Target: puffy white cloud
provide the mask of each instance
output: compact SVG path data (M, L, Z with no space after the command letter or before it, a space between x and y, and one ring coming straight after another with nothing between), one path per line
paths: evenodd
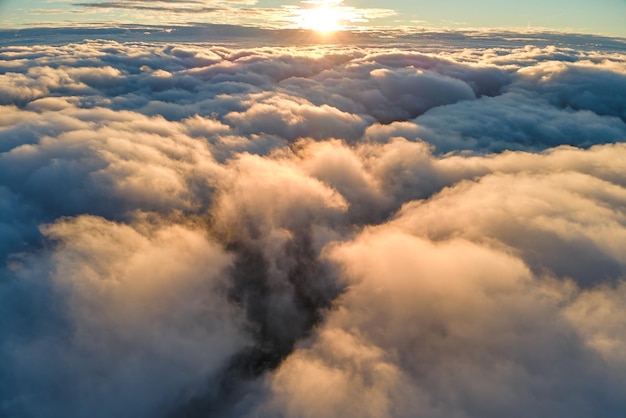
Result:
M416 38L402 34L393 47L369 34L356 36L370 46L255 47L163 42L163 33L151 42L88 41L0 48L0 353L0 415L56 417L260 416L275 417L501 417L618 417L626 406L624 284L626 273L626 139L623 45L607 40L602 52L578 48L580 39L546 34L510 39L511 34L480 34L480 42L466 34L424 34L429 43L419 51L401 44ZM179 28L181 37L199 34ZM574 46L547 46L570 40Z
M611 353L602 337L624 324L620 317L615 325L595 324L601 329L591 333L581 311L604 306L593 299L603 296L578 293L571 283L533 276L521 260L499 250L457 239L436 243L409 235L397 228L385 225L366 231L353 242L331 247L327 255L340 265L350 284L314 338L302 344L268 380L273 396L259 411L283 411L286 416L448 417L453 416L587 416L598 414L617 417L625 400L614 385L624 381L623 356L610 357L615 369L608 370L604 362ZM598 404L600 398L617 409ZM622 342L618 336L612 345L618 348Z
M513 93L508 93L494 98L488 97L475 101L459 103L445 108L435 108L415 120L417 133L422 138L435 145L439 152L451 152L461 150L499 152L505 150L541 150L551 146L568 145L588 147L594 144L621 141L626 134L626 123L615 116L602 116L590 111L574 111L570 109L557 109L542 99Z
M316 106L307 101L274 94L269 97L264 97L260 95L253 95L242 103L248 108L243 112L233 112L226 115L225 120L244 134L250 134L254 133L276 135L291 141L301 138L310 137L317 139L340 138L348 140L355 140L361 137L368 120L360 116L341 111L328 105Z
M3 409L7 415L56 416L68 414L82 416L148 416L161 413L163 407L177 399L181 389L215 379L231 355L249 343L241 328L243 320L235 307L228 303L224 295L232 257L194 225L167 224L149 219L140 220L129 226L86 215L71 219L63 219L43 227L44 236L57 242L55 251L47 259L45 276L27 264L17 269L18 278L35 287L37 281L49 280L54 289L55 299L51 308L59 323L25 341L21 335L9 336L3 343L3 369L9 367L15 381L11 388L4 388L11 398L4 400ZM43 263L31 258L30 263Z
M599 63L584 61L568 64L556 61L551 61L520 70L520 77L519 81L521 89L533 89L538 91L557 107L589 110L601 115L607 115L619 117L626 121L626 110L623 102L620 98L626 89L626 63L609 59ZM515 84L510 88L517 89Z

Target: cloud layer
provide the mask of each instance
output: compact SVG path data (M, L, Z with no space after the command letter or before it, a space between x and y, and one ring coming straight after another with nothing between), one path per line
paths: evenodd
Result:
M437 52L385 46L238 47L190 43L83 41L53 47L43 44L0 47L0 412L6 417L529 417L621 417L626 407L626 284L626 60L624 52L549 46L509 46L493 34L494 48L483 37L470 48L447 39Z

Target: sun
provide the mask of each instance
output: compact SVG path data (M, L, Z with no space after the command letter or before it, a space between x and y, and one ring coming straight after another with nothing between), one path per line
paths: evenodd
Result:
M333 32L341 29L340 19L340 15L339 11L333 8L325 6L302 11L302 28L314 30L320 32Z
M301 9L298 12L299 26L304 29L313 30L319 32L326 33L333 32L345 29L344 25L347 19L341 8L334 6L337 3L325 2L315 8Z

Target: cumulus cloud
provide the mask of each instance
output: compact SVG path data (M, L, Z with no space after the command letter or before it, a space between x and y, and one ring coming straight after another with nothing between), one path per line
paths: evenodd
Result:
M417 134L422 138L434 144L441 153L462 150L500 152L504 150L541 150L551 146L568 145L587 147L596 144L621 141L626 134L626 124L618 117L598 114L588 110L574 111L570 108L562 109L557 108L540 98L510 93L495 97L487 97L477 101L456 104L444 110L440 108L434 109L415 120Z
M418 51L401 43L414 38L400 34L394 46L362 34L363 44L296 47L173 42L101 40L0 47L0 383L0 415L11 417L353 417L620 417L626 406L626 332L626 210L626 130L623 43L607 40L602 49L580 48L586 40L562 35L479 35L451 33L423 35L434 42ZM176 2L158 2L159 7L183 7Z
M42 227L43 235L57 243L55 252L46 261L30 260L30 264L46 262L47 275L31 270L29 263L18 270L18 279L28 281L49 280L57 298L51 308L60 323L54 333L49 330L24 341L18 334L7 339L3 345L4 369L10 364L15 381L11 388L4 388L10 396L3 405L4 413L10 416L29 416L90 415L94 416L131 415L149 416L160 413L161 406L176 397L176 391L215 377L233 351L246 345L248 339L241 331L238 312L223 296L225 273L233 258L200 231L184 225L155 225L145 219L132 226L114 223L97 217L85 215L71 219L64 219Z
M595 415L618 416L625 399L612 384L625 378L620 370L608 371L599 352L590 348L579 329L579 305L585 305L589 296L577 294L571 283L533 276L521 260L504 252L458 239L435 243L410 235L392 227L383 226L365 232L353 242L333 247L328 256L337 262L351 282L349 289L337 302L337 306L313 339L294 353L268 381L274 396L263 408L281 411L287 416L447 417L452 416L591 416ZM614 360L619 368L623 367L622 360Z

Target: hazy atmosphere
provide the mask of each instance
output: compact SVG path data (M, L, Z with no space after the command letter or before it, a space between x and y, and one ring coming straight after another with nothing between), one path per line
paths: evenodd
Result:
M0 1L0 308L0 416L10 418L561 418L623 418L626 410L626 27L626 1L474 2L343 1L205 0L43 2Z
M545 30L575 33L591 33L626 37L626 0L527 0L522 2L511 0L442 0L437 2L422 0L390 0L383 2L370 0L134 0L101 1L97 0L0 0L0 24L6 28L33 26L68 26L138 24L158 25L181 24L229 24L271 28L296 28L309 25L303 17L312 9L325 8L320 15L325 24L338 19L341 25L348 28L379 28L476 29Z

